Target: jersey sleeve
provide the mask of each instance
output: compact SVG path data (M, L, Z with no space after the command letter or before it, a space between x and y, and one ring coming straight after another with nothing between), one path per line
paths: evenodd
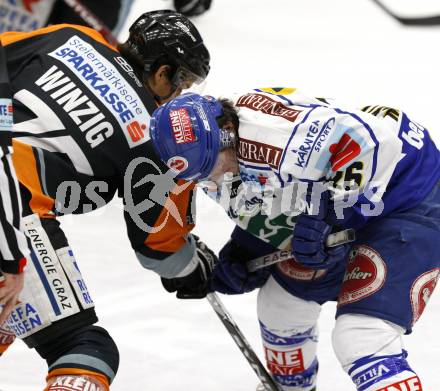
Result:
M344 112L340 118L339 129L335 142L328 144L329 160L327 166L326 180L330 181L330 186L334 191L334 203L337 220L341 222L348 221L351 214L356 214L365 221L370 217L381 215L383 208L383 196L389 184L397 165L402 158L402 143L398 138L396 122L388 119L381 119L362 113Z
M299 124L295 131L302 136L289 145L287 154L292 154L288 164L283 164L281 175L286 179L292 172L292 165L296 177L304 181L323 182L332 190L336 219L339 224L343 224L349 221L354 213L366 221L371 216L380 214L382 207L382 197L389 183L398 163L402 158L402 143L398 136L398 125L395 120L386 118L378 118L370 114L359 111L347 111L336 107L316 106L311 109Z
M191 260L194 253L194 245L189 236L193 226L195 187L193 183L179 180L175 182L167 167L157 160L150 146L146 151L151 151L144 157L138 157L131 160L127 167L119 193L124 200L124 216L130 241L142 266L156 272L163 277L174 277L184 270Z

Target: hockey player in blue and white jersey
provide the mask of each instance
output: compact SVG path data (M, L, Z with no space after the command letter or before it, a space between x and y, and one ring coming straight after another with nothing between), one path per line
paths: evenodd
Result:
M214 270L212 288L222 293L237 294L262 286L258 296L258 312L268 368L283 390L315 391L318 366L316 351L318 338L317 321L322 303L331 300L338 300L335 326L333 332L333 347L342 366L360 391L422 390L421 381L406 359L401 336L410 332L424 310L440 275L440 153L424 127L410 119L405 112L382 106L368 106L361 109L349 109L327 100L305 96L293 89L259 89L237 96L233 102L188 93L162 106L153 113L150 132L157 154L181 178L209 182L209 190L225 208L238 225L229 241L220 252L220 262ZM248 273L245 261L275 251L274 247L292 249L292 259L278 264L270 270ZM356 230L356 242L326 248L326 241L330 233L348 228ZM183 131L192 137L175 138Z

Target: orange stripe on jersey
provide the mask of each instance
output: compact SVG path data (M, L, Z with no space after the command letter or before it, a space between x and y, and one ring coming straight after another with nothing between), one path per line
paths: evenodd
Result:
M6 345L2 344L0 344L0 355L1 355L9 348L10 344Z
M16 140L13 140L14 153L12 155L13 162L19 182L29 190L32 196L29 205L32 211L43 218L53 218L54 216L51 212L54 206L54 200L43 193L37 168L37 165L33 151L31 146L22 143Z
M109 44L99 32L91 28L79 25L67 24L58 24L28 32L7 32L0 34L0 39L3 45L6 46L14 43L20 41L41 35L48 34L55 31L65 28L72 28L78 30L91 37L95 40L105 45L115 51L118 51L115 47Z
M161 213L156 222L151 233L147 237L144 243L146 246L156 251L175 253L186 243L184 238L192 229L195 224L188 224L186 217L187 210L190 206L191 199L190 198L191 192L195 187L194 183L189 184L183 180L179 180L177 185L170 194ZM175 215L178 211L178 216Z
M77 368L59 368L49 372L46 379L48 386L45 391L49 388L50 382L54 378L58 376L85 376L96 380L101 383L104 387L104 391L109 391L110 387L109 382L106 376L100 373L95 372Z

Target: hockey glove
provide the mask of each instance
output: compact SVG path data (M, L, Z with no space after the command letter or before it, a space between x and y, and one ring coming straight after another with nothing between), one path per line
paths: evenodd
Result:
M209 282L214 266L218 261L218 259L214 252L207 247L205 243L201 242L197 236L193 235L192 236L195 241L196 249L192 261L194 268L190 273L185 275L186 276L171 278L161 278L162 285L169 293L177 292L176 297L180 299L195 299L204 298L209 291Z
M186 16L196 16L202 14L210 8L212 0L174 0L174 4L176 11L181 13Z
M297 261L307 267L314 269L327 269L339 262L344 260L350 249L350 245L344 244L333 247L325 247L326 240L332 230L332 226L314 216L303 214L297 219L293 234L292 245L292 253Z
M301 214L296 221L293 234L292 243L292 253L298 262L307 267L314 269L327 269L339 262L344 260L348 253L351 246L347 244L338 245L334 247L326 247L326 241L333 227L325 221L328 216L330 197L328 190L322 194L319 212L317 215L313 215Z
M214 269L211 282L211 288L215 291L226 294L240 294L251 291L263 285L267 280L271 272L271 268L266 268L260 269L254 272L248 272L246 262L253 258L241 247L239 243L231 239L222 249L219 254L219 262Z

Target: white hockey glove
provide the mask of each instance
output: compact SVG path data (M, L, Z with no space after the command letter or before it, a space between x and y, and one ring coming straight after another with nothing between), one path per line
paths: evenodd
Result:
M197 299L204 298L209 291L209 283L213 269L216 263L218 263L218 259L212 250L209 249L205 243L201 242L197 236L192 235L196 243L196 249L191 263L194 263L194 269L188 274L184 276L167 279L162 277L161 280L163 286L169 293L177 292L176 297L180 299Z

